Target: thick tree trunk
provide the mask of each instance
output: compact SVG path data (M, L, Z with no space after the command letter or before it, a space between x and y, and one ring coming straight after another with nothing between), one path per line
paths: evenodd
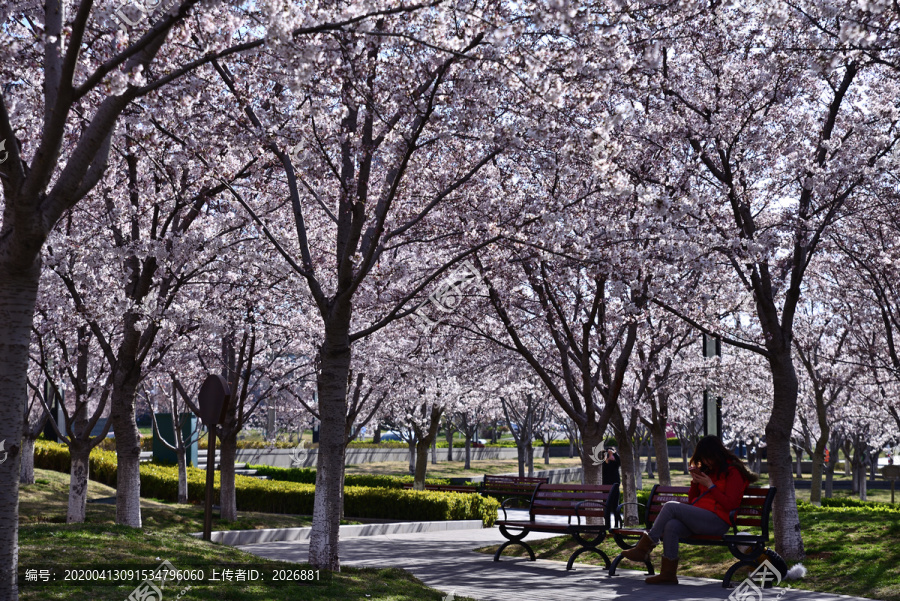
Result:
M221 519L227 521L233 521L237 520L235 477L236 439L236 432L220 440L220 509Z
M545 465L549 465L550 463L550 450L551 450L550 446L551 446L549 442L548 442L544 445L543 452L543 461Z
M428 459L428 454L431 444L427 441L419 441L416 445L416 459L413 488L417 490L425 490L425 481L427 473Z
M410 475L415 475L416 447L416 443L415 439L411 439L413 440L408 441L408 453L409 467L408 467Z
M89 460L90 448L83 444L77 444L70 447L71 461L70 484L68 502L67 523L83 523L85 519L89 474Z
M5 441L5 460L0 465L0 601L14 601L18 599L17 566L18 550L17 542L18 528L18 498L20 474L20 458L19 445L22 437L27 395L26 377L29 345L40 272L40 262L36 261L26 272L8 270L7 265L0 265L0 441Z
M810 502L816 505L821 505L822 489L822 479L824 468L824 460L825 450L829 434L825 433L818 440L811 456L812 465L811 472L811 483Z
M348 307L340 317L339 325L326 324L326 337L319 351L320 369L318 384L319 413L321 419L313 518L309 550L309 563L316 568L331 571L340 571L339 550L339 529L341 510L343 503L342 477L345 456L347 403L346 395L351 356L349 337L350 311Z
M664 486L671 486L671 477L668 456L668 447L664 423L661 427L655 427L651 428L651 432L657 465L656 468L659 483Z
M432 465L437 465L438 462L437 457L436 436L432 439L431 448L431 461Z
M776 551L788 560L801 560L805 556L792 474L791 435L795 416L798 390L798 381L789 351L783 354L770 356L770 366L773 378L773 406L771 415L766 428L767 452L767 460L771 485L777 487L773 513Z
M34 455L35 439L28 436L25 436L22 441L20 476L20 484L28 485L33 484L35 480L34 469Z
M623 522L626 527L636 526L639 521L637 506L633 504L637 502L636 494L638 487L636 480L636 475L639 470L639 461L636 461L633 444L627 435L617 433L618 452L621 462L621 489L624 503L629 503L624 508Z
M520 478L525 477L525 454L524 447L517 442L517 453L518 475Z
M582 465L584 477L584 484L591 485L600 485L602 476L601 465L595 465L591 456L598 447L602 449L603 441L603 437L602 433L596 425L586 428L582 432Z
M803 476L802 473L802 465L803 449L798 447L799 448L795 448L796 462L796 478L801 480Z
M129 386L113 392L110 417L112 421L116 442L117 467L116 508L116 523L137 528L142 528L140 501L140 453L139 432L135 419L135 399L134 388Z
M375 444L379 444L381 440L381 424L377 425L375 429L375 433L373 437L373 443Z

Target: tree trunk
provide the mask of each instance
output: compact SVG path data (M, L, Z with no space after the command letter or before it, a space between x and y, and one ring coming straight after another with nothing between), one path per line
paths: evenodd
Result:
M545 465L550 465L550 456L551 446L549 440L545 445L543 449L543 461Z
M177 502L181 504L185 504L188 503L188 498L186 466L186 450L183 445L176 450L178 470L178 479Z
M421 490L425 490L425 483L428 461L428 452L436 438L440 423L442 413L442 409L436 405L432 405L430 409L428 428L426 432L421 432L417 431L416 458L414 484L414 488Z
M26 378L28 363L28 353L41 265L39 260L35 260L31 267L23 271L12 271L5 265L0 265L0 440L6 441L6 460L0 464L0 601L16 601L18 597L17 573L18 543L18 501L20 470L20 455L18 445L22 438L27 392Z
M35 439L25 435L22 441L20 476L20 484L30 485L35 483L34 466L34 453Z
M465 440L464 449L465 447L464 463L464 467L467 471L471 469L471 437L467 433Z
M622 503L630 503L624 507L623 523L627 527L636 526L639 522L637 506L632 504L637 502L636 492L637 488L635 476L639 468L636 464L633 445L629 436L623 432L617 434L618 451L621 462L621 487L623 498Z
M582 432L582 466L584 477L584 484L591 485L600 485L602 476L601 465L595 465L591 456L597 448L602 449L603 441L603 434L595 424L586 428Z
M668 456L668 447L664 423L661 427L655 427L651 428L651 433L657 464L656 468L658 477L659 484L666 486L671 486L671 477Z
M220 511L221 519L227 521L237 521L235 474L236 440L236 432L220 440Z
M431 448L431 461L432 465L437 465L438 461L437 458L436 436L432 439Z
M409 465L408 467L410 475L415 475L416 449L416 442L415 437L408 442L408 455Z
M70 483L68 502L67 523L83 523L85 520L89 473L89 460L90 448L86 445L76 443L70 447L71 462Z
M682 441L680 446L683 465L683 474L685 475L689 474L689 457L688 452L687 445Z
M849 440L844 443L843 451L845 456L844 469L844 473L845 477L851 477L852 473L852 445ZM854 488L854 494L856 491Z
M815 505L821 505L822 489L822 477L824 469L824 456L828 438L828 434L826 433L818 439L811 458L812 463L811 474L811 483L810 502Z
M574 458L575 454L575 445L574 441L571 437L569 440L569 458Z
M129 385L113 391L110 417L112 421L116 442L117 469L116 506L116 523L137 528L142 528L140 501L140 452L139 433L135 419L135 398L134 389Z
M878 475L877 471L878 459L881 454L881 450L876 450L869 454L869 462L870 478L872 482L876 481Z
M381 440L381 426L380 424L375 426L375 432L373 438L373 443L375 444L379 444Z
M805 556L792 474L791 440L792 428L794 422L798 392L798 383L789 348L787 353L770 355L770 367L773 379L773 405L771 415L766 427L767 461L769 469L770 485L777 487L773 510L776 551L787 560L801 560Z
M803 475L802 474L802 465L803 449L798 447L795 449L796 461L796 479L802 479Z
M309 562L315 568L332 571L340 571L339 550L339 525L343 502L342 475L344 467L346 440L347 401L346 396L351 357L349 337L350 311L348 307L340 317L340 327L326 323L326 335L319 352L320 368L317 385L321 423L317 463L313 519L310 537Z
M527 477L534 477L534 450L533 445L531 440L528 440L525 447L525 454L527 465Z
M518 476L521 478L525 477L525 458L524 447L517 442L517 454L518 472ZM467 451L468 449L468 442L467 444Z
M449 427L448 427L445 434L448 447L447 461L452 463L453 459L453 439L454 431Z

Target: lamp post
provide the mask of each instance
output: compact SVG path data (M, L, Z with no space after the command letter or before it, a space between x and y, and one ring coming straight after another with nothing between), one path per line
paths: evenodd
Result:
M713 395L709 389L705 389L703 396L703 428L704 436L713 435L721 439L722 425L722 417L721 413L722 405L722 397ZM721 357L721 339L705 334L702 335L703 355L706 358Z

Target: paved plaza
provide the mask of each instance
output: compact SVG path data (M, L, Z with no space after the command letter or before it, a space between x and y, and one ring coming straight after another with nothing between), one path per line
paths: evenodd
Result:
M610 578L602 567L579 565L575 571L567 572L563 562L509 558L493 563L491 555L473 552L475 548L499 543L504 540L497 528L388 535L341 540L341 565L359 567L398 567L409 571L428 585L442 591L485 601L569 601L583 599L597 601L610 599L643 601L727 599L734 589L722 589L720 580L680 577L680 586L651 586L643 583L646 573L619 568L615 577ZM298 562L306 562L308 555L308 544L304 542L273 542L238 547L243 550L265 558ZM739 601L829 601L833 600L864 601L860 598L798 590L770 589L763 592L763 597L744 598ZM535 540L549 535L531 534L527 540ZM658 561L658 550L653 557Z

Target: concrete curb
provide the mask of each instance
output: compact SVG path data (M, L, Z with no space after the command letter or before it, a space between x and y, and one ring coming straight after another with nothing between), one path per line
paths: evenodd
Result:
M435 532L441 531L465 529L481 529L483 525L481 520L453 520L449 521L415 522L402 522L354 525L340 525L340 539L382 535ZM211 541L231 546L241 546L262 543L284 541L296 541L300 542L309 540L311 528L290 528L224 531L216 531L211 533ZM191 533L191 536L201 537L203 533Z

